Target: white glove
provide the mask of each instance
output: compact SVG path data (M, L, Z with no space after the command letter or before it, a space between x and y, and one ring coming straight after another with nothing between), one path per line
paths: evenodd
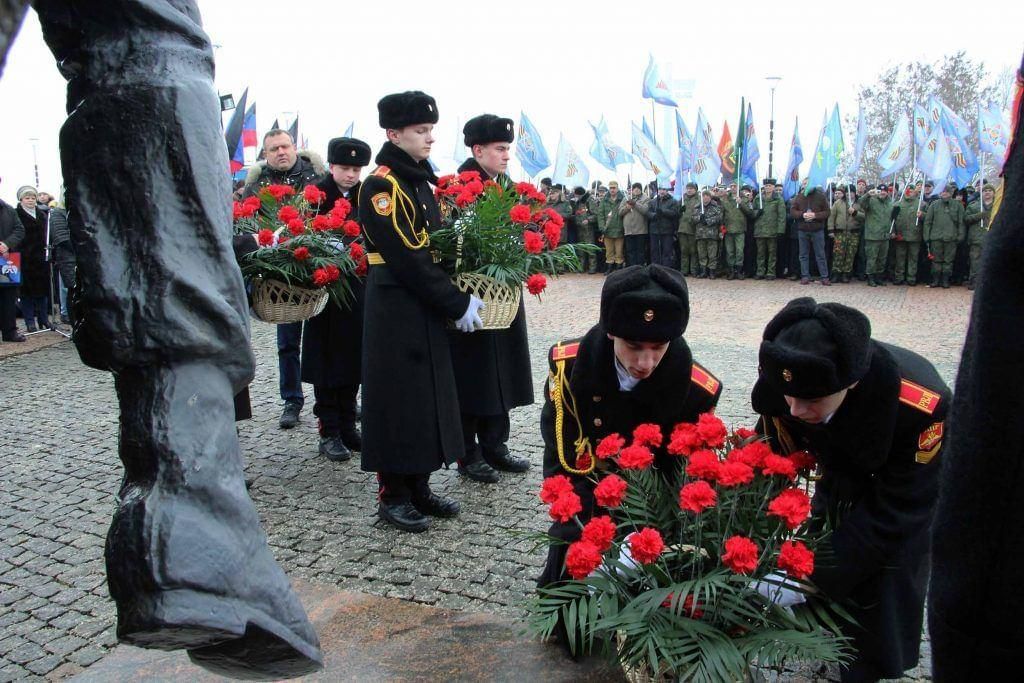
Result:
M460 319L455 322L456 326L461 332L470 333L483 327L483 322L478 312L484 307L483 301L470 294L470 301L465 313Z
M806 602L806 595L797 588L806 591L806 588L798 584L781 573L774 572L765 576L763 580L757 582L754 586L755 590L769 601L781 607L787 608Z

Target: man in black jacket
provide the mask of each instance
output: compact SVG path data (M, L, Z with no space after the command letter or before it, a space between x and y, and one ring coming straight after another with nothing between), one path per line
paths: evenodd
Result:
M647 210L650 245L650 263L672 268L678 262L675 256L676 235L681 208L678 200L671 196L668 181L660 182L657 194L648 206Z
M16 324L16 309L17 287L12 285L0 285L0 331L4 342L23 342L27 339L18 330ZM17 251L24 237L25 229L13 208L0 199L0 256L4 256L13 251Z
M361 436L356 427L357 411L356 397L360 383L364 287L361 278L355 276L346 278L353 297L347 308L342 308L332 302L318 315L305 322L302 336L301 381L313 384L315 401L313 411L317 418L320 436L319 453L330 460L338 462L350 460L352 451L361 451ZM370 163L371 153L369 145L359 139L340 137L329 141L327 159L330 172L315 185L326 194L317 208L318 213L327 214L340 199L351 204L350 219L358 219L358 194L361 172ZM353 238L345 238L350 244Z
M532 373L524 306L521 299L518 311L510 327L504 330L488 330L469 335L456 331L450 333L452 357L459 397L465 454L459 465L459 474L483 483L498 483L499 477L496 471L525 472L530 466L528 459L511 454L506 445L510 432L509 410L533 403ZM458 168L459 173L471 171L479 173L482 181L493 180L509 189L511 183L506 173L515 128L513 120L484 113L467 121L463 129L465 143L473 155Z
M897 678L918 662L928 570L929 534L936 500L940 449L951 394L932 365L914 352L872 340L869 320L858 310L836 303L817 304L811 297L792 300L766 325L759 355L759 376L752 393L752 406L762 417L758 425L782 454L805 449L817 459L821 473L812 502L813 526L832 529L824 550L819 552L811 583L832 600L841 602L857 623L840 625L856 650L855 660L842 672L842 681L874 681L880 678Z
M435 495L429 487L430 473L463 457L464 450L457 395L445 319L455 319L457 328L468 333L483 326L478 313L483 301L457 289L429 252L430 233L441 226L441 214L430 185L437 183L428 161L439 111L433 98L417 90L385 96L378 103L379 121L388 138L376 156L377 168L362 184L359 195L359 214L366 237L369 272L366 282L362 373L363 391L361 468L378 473L380 485L378 514L382 520L404 531L419 532L429 528L428 516L451 517L459 512L458 502Z

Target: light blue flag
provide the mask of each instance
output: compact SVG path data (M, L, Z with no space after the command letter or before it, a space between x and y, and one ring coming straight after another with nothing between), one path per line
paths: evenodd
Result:
M644 133L644 131L632 123L632 152L637 161L646 169L661 179L671 177L673 170L666 159L663 153L654 140Z
M516 156L528 175L532 177L537 175L544 169L551 165L550 159L543 145L540 135L522 110L516 144Z
M917 161L917 167L927 178L933 181L934 185L932 196L938 195L945 186L953 165L953 161L948 143L948 139L940 125L934 127L923 145L919 150Z
M855 176L858 172L860 168L866 142L866 122L863 111L863 107L859 103L858 112L858 120L855 139L854 160L847 172L850 176Z
M799 176L799 167L803 160L802 146L799 139L798 128L798 119L795 124L791 147L789 160L785 177L783 180L783 198L787 201L797 194L799 190L800 181Z
M720 174L721 163L712 129L701 108L699 108L697 122L692 144L690 168L691 177L699 186L704 187L710 186L716 183Z
M589 171L570 143L560 134L554 169L551 182L563 184L567 190L579 186L586 188L589 184Z
M676 107L677 105L668 86L667 81L661 77L659 69L655 63L652 55L649 55L649 62L644 74L642 96L646 98L652 99L660 104L667 106Z
M344 133L344 137L354 137L354 121L351 121Z
M655 140L655 136L648 124L646 117L642 117L642 132L649 138L653 141Z
M958 187L966 187L970 185L979 170L978 157L968 143L966 136L961 134L960 127L955 119L950 118L951 111L943 110L941 116L941 126L946 138L952 162L951 177Z
M830 178L835 176L844 147L842 130L839 116L838 103L833 108L832 114L820 132L818 141L808 174L807 192L816 187L825 187Z
M677 133L677 143L679 154L678 170L685 173L692 170L692 153L693 137L689 131L678 109L675 113L676 117Z
M915 104L913 112L913 122L914 138L916 146L920 147L926 144L931 128L930 121L930 117L926 108L919 104Z
M595 139L589 151L592 157L605 167L614 172L617 165L625 163L632 163L633 157L622 148L614 144L608 137L606 124L603 115L598 125L590 124L594 133Z
M992 155L997 164L1001 167L1007 151L1008 141L1007 127L1004 123L1002 111L991 102L987 108L982 108L979 103L978 116L978 135L980 151Z
M759 158L759 149L752 117L752 108L748 102L745 125L746 129L744 134L741 171L740 175L742 182L756 188L760 186L757 170L757 162Z
M878 156L877 161L881 168L881 177L893 176L910 162L911 158L912 136L906 115L900 115L888 142L883 150ZM919 152L924 146L919 147Z
M970 125L937 97L933 96L929 99L928 106L928 111L932 126L940 121L945 116L947 126L955 130L958 137L966 140L970 135L972 131Z

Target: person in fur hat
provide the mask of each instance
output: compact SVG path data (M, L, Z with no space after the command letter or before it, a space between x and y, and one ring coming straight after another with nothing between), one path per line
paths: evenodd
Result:
M856 309L836 303L819 303L807 297L791 300L766 326L759 352L759 376L752 392L752 406L761 417L757 425L779 453L806 451L817 460L820 473L812 503L812 528L832 530L819 552L810 581L814 588L844 607L856 622L839 624L857 652L854 660L841 672L842 681L869 681L897 677L917 664L927 583L930 529L935 506L939 472L939 455L951 393L931 363L914 352L872 339L869 319Z

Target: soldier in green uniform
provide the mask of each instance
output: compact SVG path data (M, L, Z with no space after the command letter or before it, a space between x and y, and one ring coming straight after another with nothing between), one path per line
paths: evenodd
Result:
M896 220L894 231L894 238L892 246L895 258L894 273L894 285L906 284L912 286L916 285L921 238L921 220L922 214L919 210L918 188L914 185L909 185L904 193L904 197L898 205L900 210Z
M723 192L719 199L722 208L725 231L724 239L727 275L727 279L744 279L743 266L746 226L747 217L741 205L749 211L749 201L741 197L737 198L736 192Z
M869 286L882 286L886 284L883 278L890 236L892 206L888 197L889 187L882 183L857 200L856 215L862 217L864 224L865 252L865 271Z
M838 283L850 282L850 277L853 270L859 239L853 213L855 211L846 195L846 187L838 185L834 187L834 200L827 223L828 234L833 238L833 250L832 281Z
M624 250L625 237L623 219L619 212L619 208L624 196L620 193L618 182L613 180L608 183L608 192L601 200L598 214L599 220L598 225L605 242L606 273L623 268L625 263Z
M575 201L571 201L573 208L573 217L576 227L576 242L586 244L596 244L596 236L597 218L590 210L590 196L581 186L574 190ZM581 253L579 257L580 261L580 271L591 274L597 273L597 253Z
M967 226L967 241L969 246L970 270L967 288L973 290L979 269L981 256L985 239L990 227L991 215L995 194L993 186L987 183L982 188L981 198L970 203L966 209L965 222Z
M560 236L560 243L565 243L568 239L568 231L572 215L572 207L569 201L564 198L563 192L564 188L562 184L556 184L551 186L548 195L547 206L560 215L563 220L563 225Z
M719 242L721 238L722 215L721 202L713 196L711 191L706 189L701 193L702 201L697 203L691 211L691 216L695 226L695 234L697 246L699 271L698 277L715 279L718 267L719 249Z
M776 276L777 238L785 234L787 209L781 197L776 196L775 189L776 182L774 178L764 178L761 190L762 198L754 210L754 226L753 230L756 246L756 270L755 279L774 280Z
M700 268L696 243L696 225L693 219L693 209L699 205L700 201L697 184L689 181L686 185L684 194L682 198L682 208L678 224L678 237L680 253L680 272L685 276L698 276Z
M939 199L930 205L925 217L923 237L933 258L932 271L933 275L930 287L938 287L949 288L953 262L957 245L965 238L964 207L960 201L952 198L958 187L953 183L949 183L940 194Z

